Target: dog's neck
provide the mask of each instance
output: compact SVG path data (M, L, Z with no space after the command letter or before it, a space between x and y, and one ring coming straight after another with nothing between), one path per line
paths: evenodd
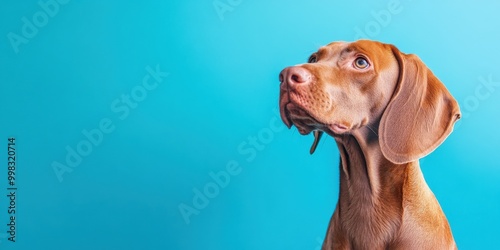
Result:
M381 150L378 137L373 131L367 128L362 128L354 131L350 134L346 134L336 138L340 153L341 159L341 179L347 184L349 184L349 189L344 191L354 191L353 196L358 197L361 193L371 199L384 198L386 200L388 195L397 197L398 193L394 190L402 186L405 175L406 166L411 165L417 165L419 161L401 165L395 164L386 159ZM394 192L389 193L383 193L388 188Z
M370 128L361 128L350 134L335 136L340 152L341 159L340 168L340 191L338 205L339 215L343 223L348 223L343 227L348 229L352 235L364 235L364 237L356 237L366 242L359 242L360 245L368 244L376 238L377 242L386 241L401 225L404 204L403 193L414 190L426 185L424 181L417 161L399 165L393 163L383 156L379 143L378 137Z

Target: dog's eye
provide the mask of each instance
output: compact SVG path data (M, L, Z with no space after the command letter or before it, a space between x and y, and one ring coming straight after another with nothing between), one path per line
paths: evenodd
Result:
M317 56L315 55L311 55L308 60L308 63L316 63L317 61Z
M354 66L359 69L364 69L368 67L369 65L368 61L364 58L363 57L359 57L357 58L356 58L354 62Z

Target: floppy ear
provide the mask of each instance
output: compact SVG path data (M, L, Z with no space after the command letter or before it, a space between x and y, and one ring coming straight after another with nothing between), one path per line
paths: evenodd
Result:
M402 53L392 45L392 50L399 64L399 79L392 97L382 116L379 128L379 139L382 152L387 159L396 164L401 164L417 160L427 155L439 146L453 130L453 125L460 117L460 112L458 104L445 87L416 55L408 55Z

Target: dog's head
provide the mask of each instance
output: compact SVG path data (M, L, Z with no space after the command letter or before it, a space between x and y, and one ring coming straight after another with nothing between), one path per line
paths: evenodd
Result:
M404 54L392 45L366 40L362 40L351 43L335 42L324 46L310 56L307 63L285 68L280 74L280 109L283 122L289 127L295 125L301 134L308 134L314 130L315 140L311 149L312 154L321 136L324 131L334 137L364 128L379 129L373 131L378 137L381 149L385 157L395 163L403 163L416 160L428 154L441 144L452 130L454 122L460 118L460 111L457 103L445 87L433 74L417 56Z

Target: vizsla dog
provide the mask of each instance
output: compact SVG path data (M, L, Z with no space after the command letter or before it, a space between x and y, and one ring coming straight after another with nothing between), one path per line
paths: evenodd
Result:
M458 104L445 87L417 56L400 52L395 46L367 40L352 42L334 42L321 48L310 56L308 63L286 68L280 73L280 110L283 122L290 128L294 124L303 136L312 132L315 137L311 150L312 155L324 131L334 138L340 151L340 189L338 203L329 225L323 246L324 250L362 249L373 250L384 249L420 250L457 249L447 220L438 202L423 177L418 160L435 150L452 131L454 123L461 117Z

